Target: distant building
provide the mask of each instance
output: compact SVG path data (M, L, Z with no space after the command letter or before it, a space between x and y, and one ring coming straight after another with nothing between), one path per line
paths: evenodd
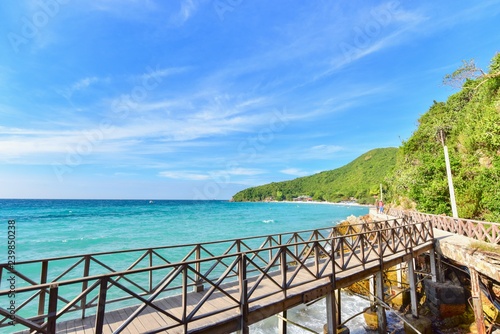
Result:
M293 201L295 201L308 202L313 200L311 196L301 195L303 196L301 196L294 198L293 197Z

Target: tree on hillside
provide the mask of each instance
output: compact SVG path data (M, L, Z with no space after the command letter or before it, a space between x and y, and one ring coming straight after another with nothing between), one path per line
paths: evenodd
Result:
M453 73L445 75L443 80L443 84L458 89L462 88L467 81L475 81L478 83L472 88L476 89L489 79L491 78L500 77L500 65L497 61L496 65L494 59L498 57L498 53L493 59L491 64L489 73L485 73L482 69L476 66L474 59L468 60L470 61L464 60L462 62L462 66L458 67Z
M392 199L398 204L430 213L443 214L451 214L451 211L442 144L438 134L446 134L446 143L449 149L451 167L459 216L463 218L477 218L492 221L500 221L500 53L493 57L488 74L477 68L473 61L466 62L456 71L446 77L444 81L452 84L461 83L462 89L448 98L446 102L434 102L427 112L420 117L418 127L412 135L399 149L396 166L389 182Z

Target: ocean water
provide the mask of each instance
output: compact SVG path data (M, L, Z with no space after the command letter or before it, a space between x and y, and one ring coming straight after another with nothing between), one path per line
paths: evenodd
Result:
M368 208L359 206L346 206L304 203L234 203L226 201L184 201L160 200L152 202L145 200L0 200L0 249L6 249L8 221L12 219L16 220L16 262L70 255L172 245L185 244L271 234L328 227L333 226L350 215L360 216L368 213ZM310 306L301 306L289 312L288 318L321 333L322 327L326 321L324 301L320 301ZM368 302L358 297L345 294L342 299L343 320L367 307ZM277 318L270 318L251 327L251 333L276 333ZM347 325L353 333L365 333L362 317L357 317ZM289 324L289 333L309 333ZM0 253L0 263L7 262L7 254Z
M332 226L352 214L357 216L367 214L368 208L358 206L342 206L302 203L236 203L225 201L155 201L151 203L145 200L0 200L0 243L6 244L5 233L8 219L16 219L16 227L17 261L21 261L69 255L200 242L312 229Z

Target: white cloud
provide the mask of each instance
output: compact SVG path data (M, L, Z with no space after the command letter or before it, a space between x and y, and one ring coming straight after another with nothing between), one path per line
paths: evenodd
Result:
M141 79L145 80L152 79L156 79L174 75L177 74L183 73L189 70L191 68L186 66L187 67L180 67L162 68L158 68L154 69L150 68L147 68L148 72L141 75Z
M159 176L167 178L182 180L188 180L197 181L208 180L211 178L210 175L206 174L202 174L193 172L177 171L163 171L158 173Z
M152 113L131 113L122 118L115 115L93 119L68 119L54 128L54 123L39 124L37 128L25 128L0 126L0 155L4 163L14 163L18 162L42 164L55 159L59 159L73 152L84 151L85 162L91 162L89 156L103 160L115 161L119 156L122 160L127 153L126 160L178 151L182 151L182 145L206 139L225 139L235 133L250 133L255 130L269 126L269 114L246 114L243 109L229 112L228 115L218 113L214 110L200 110L193 113L179 114L179 101L164 100L141 104L136 108L142 111L156 111ZM259 170L236 168L225 172L234 175L259 175ZM191 152L199 151L208 145L208 140L198 145L190 144Z
M90 77L86 77L79 80L73 83L67 87L60 89L56 89L56 92L64 97L69 100L71 100L74 94L80 92L87 90L90 87L98 83L109 83L111 79L107 78L100 78L96 76L92 76Z
M197 9L197 4L192 0L183 0L181 6L181 8L178 15L182 23L183 23L189 19Z
M172 171L163 171L158 173L159 176L173 179L186 180L196 181L213 180L220 182L226 183L231 182L231 176L242 176L249 177L259 175L266 173L266 171L259 169L235 167L236 168L232 168L221 170L216 170L203 172L201 171L178 171L180 170Z
M267 172L261 169L243 168L232 168L228 170L227 169L227 173L231 175L251 176L258 175L266 173ZM225 171L221 171L223 172L218 172L221 173L225 173Z
M297 168L288 168L286 169L280 170L281 173L289 175L298 176L302 176L311 175L308 172Z
M99 81L99 78L98 78L94 76L92 77L87 77L78 81L73 84L70 88L73 91L78 91L86 88L90 86L90 85Z

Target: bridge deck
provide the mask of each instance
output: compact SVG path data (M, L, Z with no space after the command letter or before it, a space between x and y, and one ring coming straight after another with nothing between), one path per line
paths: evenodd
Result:
M252 324L273 315L300 304L305 303L323 296L332 291L330 280L332 269L326 269L321 278L311 282L311 276L304 271L300 271L294 281L299 285L284 292L276 290L276 285L270 278L266 278L261 282L252 297L259 300L249 303L248 324ZM190 322L186 332L193 333L228 333L237 331L241 315L238 307ZM159 328L175 325L175 321L171 318L158 312L151 307L147 307L122 331L129 334L152 332L157 332ZM363 278L368 277L381 269L379 257L374 254L369 257L360 270L360 261L356 259L357 263L352 263L352 269L345 270L335 273L335 288L345 287ZM78 319L59 323L56 332L63 333L94 334L95 316L90 316L82 320ZM103 333L113 333L133 313L137 306L106 312ZM182 296L178 295L158 300L154 304L173 315L181 319L183 318ZM229 298L219 291L215 291L203 307L203 313L220 310L231 304ZM383 267L387 268L408 259L408 253L404 251L384 257ZM191 292L187 294L188 311L193 309L204 297L205 291ZM237 280L233 283L223 285L224 291L229 292L238 300L240 292ZM427 243L413 249L413 256L426 251L432 248L432 243ZM168 333L185 333L185 329L180 326L161 332ZM282 276L278 270L269 274L276 282L281 282ZM286 271L290 276L296 267L290 266ZM258 277L252 277L248 279L249 284L255 281ZM310 270L315 264L309 264ZM263 299L258 298L265 295Z
M26 284L15 291L20 313L16 314L17 330L23 333L78 333L89 334L112 333L230 333L301 304L310 302L399 263L407 261L433 248L433 231L429 221L415 222L399 218L389 220L345 226L207 243L175 246L175 251L185 252L182 260L170 259L174 247L165 247L81 255L63 258L46 259L16 264L15 270L6 264L0 264L0 282L3 270L24 280ZM111 256L131 256L132 261L125 270L114 270ZM0 305L0 329L7 327L10 312ZM21 272L35 266L39 268L38 281ZM9 294L9 290L0 290L0 304L7 305ZM49 276L49 268L57 268L61 260L68 268ZM78 274L83 268L83 275L73 279L65 276ZM106 272L91 274L93 269ZM83 319L77 319L83 314L87 316Z

